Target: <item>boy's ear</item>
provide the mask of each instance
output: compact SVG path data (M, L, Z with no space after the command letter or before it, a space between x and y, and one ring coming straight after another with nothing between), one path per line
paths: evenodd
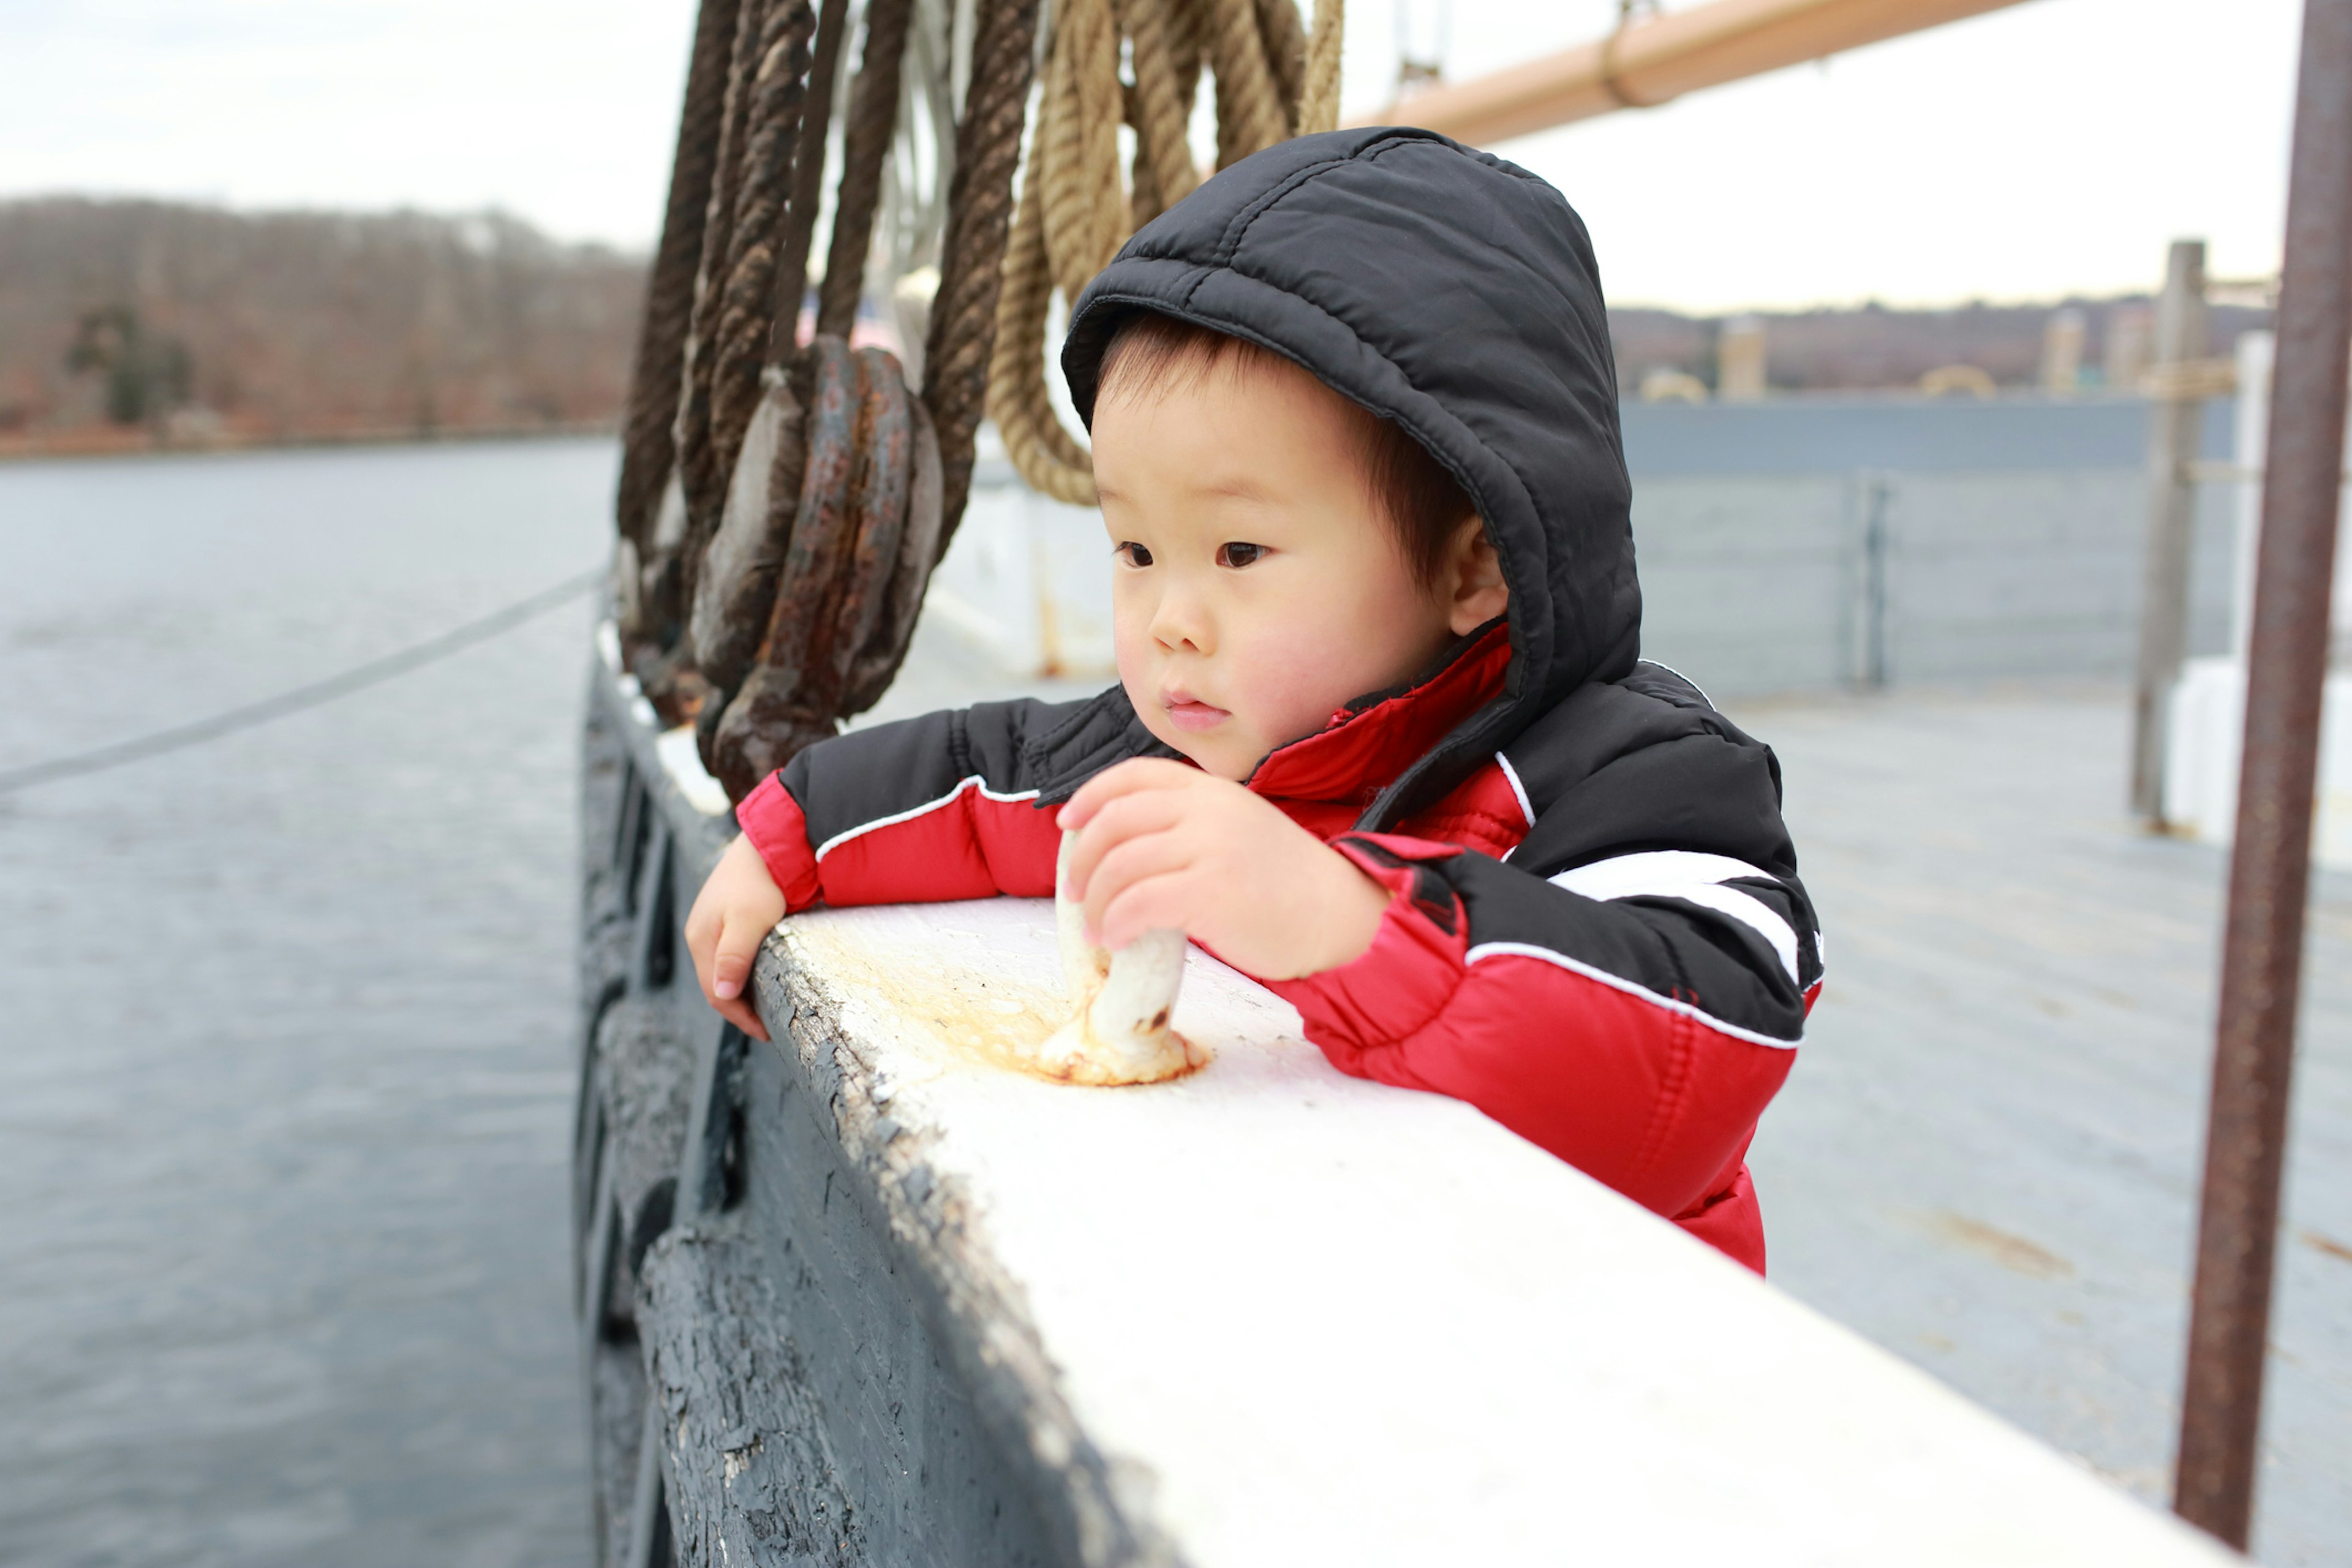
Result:
M1454 636L1462 636L1503 615L1508 605L1508 588L1502 573L1497 554L1486 534L1482 518L1473 512L1457 527L1440 584L1449 611L1449 627Z

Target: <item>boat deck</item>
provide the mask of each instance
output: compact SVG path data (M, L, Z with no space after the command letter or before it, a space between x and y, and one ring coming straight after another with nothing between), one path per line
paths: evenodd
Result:
M2126 697L2120 689L2040 689L1742 707L1738 716L1780 752L1802 865L1828 926L1829 979L1803 1055L1752 1153L1780 1285L2148 1499L2168 1496L2202 1146L2226 856L2208 847L2141 835L2125 814ZM2322 874L2315 892L2266 1416L2257 1554L2280 1563L2352 1562L2352 876Z

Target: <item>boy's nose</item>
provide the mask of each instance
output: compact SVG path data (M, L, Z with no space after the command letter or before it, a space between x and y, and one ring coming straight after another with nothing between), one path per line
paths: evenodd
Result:
M1156 641L1171 651L1189 651L1204 656L1213 651L1213 637L1211 620L1196 599L1179 591L1162 595L1155 610L1150 631Z

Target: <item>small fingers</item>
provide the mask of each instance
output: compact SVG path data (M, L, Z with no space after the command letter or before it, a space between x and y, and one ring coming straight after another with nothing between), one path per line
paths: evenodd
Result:
M1056 818L1057 826L1066 830L1080 830L1110 801L1141 791L1177 788L1203 775L1192 765L1160 758L1136 758L1120 763L1091 778L1062 808Z
M709 988L718 1000L731 1000L742 994L754 960L768 931L740 913L730 913L713 945Z
M748 999L739 999L715 1005L715 1010L751 1038L762 1042L770 1041L771 1037Z
M1148 931L1165 929L1184 930L1192 902L1192 879L1182 870L1149 876L1130 883L1108 903L1100 917L1100 944L1113 951L1125 947Z
M714 990L713 963L720 924L719 917L711 910L709 892L707 889L694 905L684 926L683 936L699 987L715 1007L719 1000Z
M1124 945L1126 938L1108 941L1104 921L1107 911L1127 890L1143 879L1164 877L1187 868L1192 858L1179 834L1161 832L1130 837L1113 846L1105 853L1084 888L1083 902L1086 928L1090 939L1109 946Z
M727 913L712 949L705 991L713 1007L753 1037L765 1041L769 1037L758 1017L748 986L754 963L768 930L738 910Z
M1158 789L1114 797L1101 805L1079 832L1067 871L1069 892L1076 897L1086 898L1097 868L1109 853L1139 837L1159 835L1182 820L1182 796L1171 791Z

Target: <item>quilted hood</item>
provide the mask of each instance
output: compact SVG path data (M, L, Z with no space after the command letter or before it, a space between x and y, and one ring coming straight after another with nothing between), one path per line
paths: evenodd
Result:
M1382 827L1434 800L1580 685L1623 678L1638 660L1640 610L1612 353L1597 267L1583 223L1557 189L1523 169L1424 130L1364 127L1297 138L1233 164L1134 236L1078 300L1061 357L1078 413L1090 423L1102 351L1124 315L1146 308L1251 341L1293 360L1332 388L1414 435L1454 476L1477 506L1508 582L1511 656L1502 690L1402 772L1365 813L1365 826Z

